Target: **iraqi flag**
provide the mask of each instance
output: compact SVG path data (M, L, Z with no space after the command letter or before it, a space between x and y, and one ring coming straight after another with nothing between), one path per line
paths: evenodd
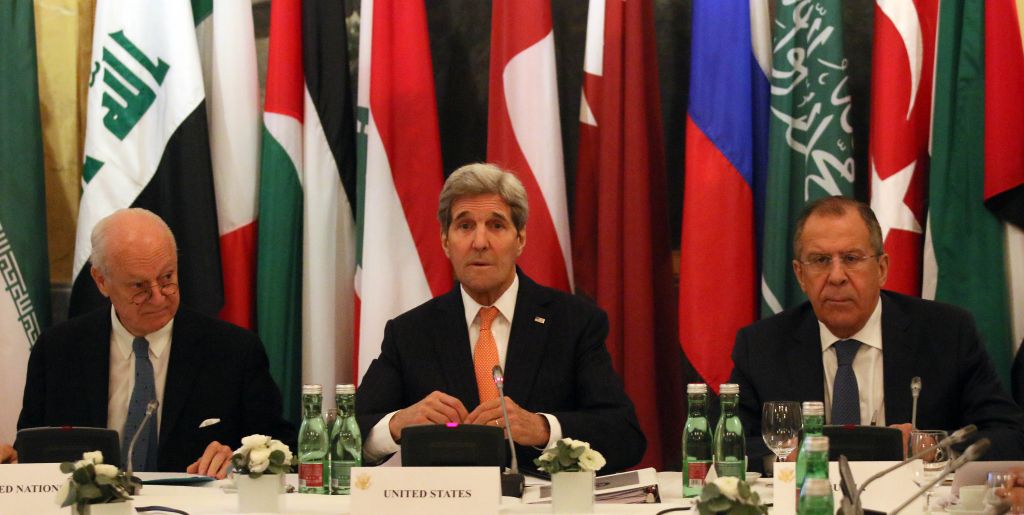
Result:
M634 405L648 444L639 466L659 468L679 458L682 403L681 353L674 336L676 328L667 207L667 193L652 4L651 0L590 0L580 114L580 148L575 195L573 236L576 285L580 292L593 298L609 317L609 331L606 341L613 365Z
M251 2L247 0L218 0L214 2L194 2L193 6L207 100L206 105L210 131L210 148L217 209L224 297L224 305L220 312L220 318L248 329L254 329L257 195L258 191L260 133L259 86Z
M142 2L131 0L99 0L96 9L88 99L82 186L73 266L74 280L70 302L70 316L76 316L106 304L89 274L90 233L97 222L119 208L140 207L153 211L167 221L177 240L181 299L187 306L214 316L223 304L217 221L211 165L203 79L191 4L184 1Z
M689 362L714 391L727 381L732 369L731 353L736 331L758 318L757 253L759 239L756 228L760 225L767 160L770 52L768 37L767 7L764 2L694 0L693 13L690 84L686 136L686 162L680 259L679 308L679 338ZM709 274L714 269L730 270L725 274ZM708 252L708 242L716 241L713 252Z
M932 92L938 0L930 0L897 2L877 0L875 14L869 152L871 195L871 206L881 225L885 251L891 262L885 288L916 297L921 293L922 252L926 210Z
M359 178L359 265L356 284L359 297L358 378L363 376L373 359L379 356L385 323L390 319L450 289L452 285L450 264L440 246L440 229L436 218L438 198L443 182L439 132L425 8L421 1L363 0L361 5L358 104Z
M572 265L563 158L555 61L555 48L551 17L550 3L545 0L495 0L492 5L492 20L489 93L487 159L515 173L523 183L530 201L528 243L517 262L529 276L541 284L567 291L572 289Z
M270 358L271 372L282 391L286 416L298 420L301 384L305 382L328 385L350 381L353 340L353 293L355 225L353 208L355 155L354 122L348 77L347 45L343 4L324 0L277 0L272 4L259 197L259 223L257 269L257 327Z

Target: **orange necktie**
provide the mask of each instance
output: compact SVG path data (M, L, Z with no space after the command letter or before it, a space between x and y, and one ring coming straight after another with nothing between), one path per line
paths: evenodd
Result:
M498 314L498 308L492 307L481 307L479 314L481 322L480 333L474 351L474 366L479 395L481 403L498 398L499 394L493 379L492 372L494 366L499 364L497 346L490 326Z

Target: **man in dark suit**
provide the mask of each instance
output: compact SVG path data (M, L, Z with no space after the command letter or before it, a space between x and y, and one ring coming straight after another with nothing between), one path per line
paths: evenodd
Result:
M281 395L269 374L268 360L259 338L248 331L179 306L177 282L177 250L172 233L157 215L141 209L120 210L100 221L92 233L92 275L102 294L110 299L111 306L65 322L43 332L33 349L29 360L24 399L17 428L66 425L113 428L121 433L123 451L141 423L141 410L152 398L160 402L156 413L142 431L134 453L135 470L185 471L223 478L230 462L231 445L238 445L242 437L255 433L268 434L294 446L295 429L281 418Z
M862 203L840 197L830 197L808 205L799 219L794 239L794 273L810 301L739 330L733 352L734 369L731 381L740 384L740 412L748 437L748 453L755 458L769 454L761 439L761 403L772 400L823 401L828 424L894 425L906 433L910 429L911 405L910 381L914 376L921 377L923 386L918 403L917 426L923 429L955 429L971 423L978 425L980 434L993 440L988 457L1006 459L1024 457L1024 415L1003 390L969 313L956 307L880 290L887 276L888 257L884 252L880 227L871 209Z
M516 269L516 260L525 245L525 228L528 210L525 189L515 176L492 165L477 164L461 167L447 179L440 198L441 242L459 282L451 291L387 322L380 355L370 366L357 393L356 410L365 441L364 454L368 462L380 461L397 451L402 429L410 425L454 422L504 426L498 394L490 375L494 364L503 365L511 431L521 462L526 463L563 436L587 441L607 458L607 472L636 465L647 446L632 405L611 365L605 342L609 324L603 311L581 299L537 284Z

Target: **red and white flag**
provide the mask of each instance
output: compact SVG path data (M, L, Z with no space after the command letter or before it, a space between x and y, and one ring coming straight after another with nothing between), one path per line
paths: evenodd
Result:
M921 294L923 231L925 225L932 94L938 0L876 0L869 151L871 175L871 205L881 225L885 251L891 257L886 289L916 296Z
M444 180L434 85L425 9L422 1L362 0L358 97L357 104L360 197L357 236L359 243L356 282L358 301L358 378L362 377L371 363L379 354L385 325L388 320L452 288L451 267L440 246L440 229L436 217L438 197Z
M529 276L540 284L568 291L572 290L572 264L560 122L553 35L550 6L547 0L495 0L492 5L492 20L487 157L489 161L514 172L524 184L530 201L527 245L517 262Z

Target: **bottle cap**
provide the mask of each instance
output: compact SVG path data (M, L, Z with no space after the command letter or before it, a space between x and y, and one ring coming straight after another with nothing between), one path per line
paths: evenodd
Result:
M824 478L807 478L803 487L805 496L827 496L832 497L832 488L828 479Z
M802 405L803 416L824 416L824 406L823 402L819 401L805 401Z
M302 395L315 394L322 394L322 385L318 384L304 384L302 388Z
M739 394L739 385L732 383L725 383L720 385L720 394Z
M355 393L355 386L352 384L336 384L336 394L341 395L350 395Z
M704 383L689 383L687 386L687 394L707 394L707 385Z
M805 445L809 452L827 452L829 448L829 439L825 436L818 436L814 435L805 437Z

